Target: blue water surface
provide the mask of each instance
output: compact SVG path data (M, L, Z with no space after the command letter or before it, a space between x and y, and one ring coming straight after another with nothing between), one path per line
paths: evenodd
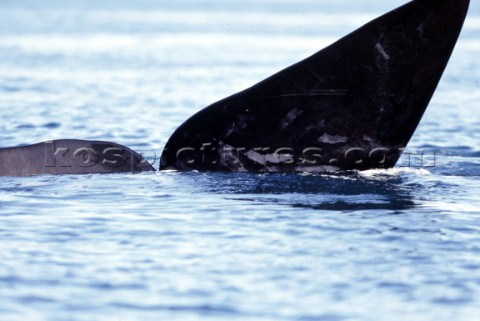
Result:
M480 4L473 3L461 38L440 85L405 155L395 169L338 175L292 174L159 173L0 178L0 321L110 320L115 321L181 320L262 320L335 321L341 320L480 321L480 60ZM245 88L328 45L340 37L404 1L305 0L292 2L268 0L134 1L3 0L0 7L0 148L63 138L115 141L157 158L170 134L187 118L208 104Z

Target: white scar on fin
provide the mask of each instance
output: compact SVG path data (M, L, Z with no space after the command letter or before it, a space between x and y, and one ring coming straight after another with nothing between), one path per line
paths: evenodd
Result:
M239 172L247 172L239 158L239 154L240 150L234 147L224 143L220 140L218 150L219 160L222 165L232 170L235 169Z
M282 129L286 129L296 118L304 113L303 111L296 108L292 110L291 110L281 122L280 125Z
M378 51L383 57L386 61L390 60L390 55L388 55L388 54L385 50L383 46L379 43L377 43L375 47Z
M348 138L343 136L335 135L334 136L327 134L325 134L320 137L319 137L318 141L321 142L329 144L331 144L346 143L348 140Z
M266 154L264 155L252 150L251 150L244 154L249 158L249 159L257 163L262 165L266 165L268 163L279 164L289 162L293 162L293 156L288 154L280 154L276 153L272 154Z

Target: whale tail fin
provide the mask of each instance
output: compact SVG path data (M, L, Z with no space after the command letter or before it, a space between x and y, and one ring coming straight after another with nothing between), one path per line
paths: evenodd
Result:
M124 146L117 144L108 142L65 139L39 143L27 146L0 149L0 176L28 176L46 174L83 174L106 173L115 173L128 172L137 173L145 171L153 171L154 169L141 155Z
M161 157L161 169L213 171L317 171L335 169L347 170L393 167L413 134L426 109L444 71L459 36L469 5L469 0L415 0L371 22L310 57L241 92L215 103L194 115L179 127L170 138Z
M461 31L470 0L415 0L371 22L310 57L241 92L213 104L193 116L180 126L169 139L161 158L160 169L215 171L312 171L387 168L394 166L418 125L442 76ZM123 146L114 143L71 140L61 140L22 147L0 149L0 175L19 176L42 174L76 174L150 171L154 169L139 154Z

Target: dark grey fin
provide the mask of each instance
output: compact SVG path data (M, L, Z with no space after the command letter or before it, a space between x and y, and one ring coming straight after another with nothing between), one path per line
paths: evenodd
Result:
M32 145L19 147L5 148L0 149L0 176L28 176L45 174L48 175L71 174L118 173L122 173L129 172L136 173L155 170L141 155L124 146L110 142L78 140L71 140L67 139L44 142Z
M469 5L469 0L415 0L369 23L316 54L280 72L244 91L217 102L196 114L179 127L169 140L162 155L160 169L212 171L309 171L389 168L395 165L419 123L441 78L459 36Z

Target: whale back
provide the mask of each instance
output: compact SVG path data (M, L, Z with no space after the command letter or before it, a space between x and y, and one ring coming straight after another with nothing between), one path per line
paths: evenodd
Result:
M129 172L136 173L155 170L141 155L124 146L115 143L100 141L95 141L65 139L39 143L27 146L4 148L0 148L0 176L19 176L71 174L122 173Z

